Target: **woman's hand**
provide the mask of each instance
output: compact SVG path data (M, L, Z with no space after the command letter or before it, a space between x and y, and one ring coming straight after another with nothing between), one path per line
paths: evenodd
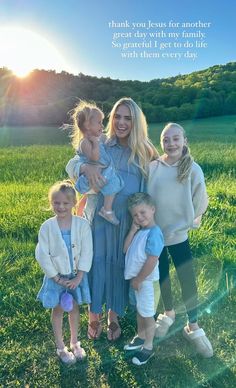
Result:
M106 184L106 180L101 174L101 167L93 165L88 164L84 164L81 168L81 172L85 174L89 182L90 187L94 189L96 191L100 191L101 188Z

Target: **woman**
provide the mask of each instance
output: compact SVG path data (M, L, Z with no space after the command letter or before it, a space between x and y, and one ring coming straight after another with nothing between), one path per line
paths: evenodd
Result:
M128 298L128 284L124 277L124 265L125 261L123 250L124 239L129 229L131 221L127 208L127 199L130 194L144 190L145 181L147 177L149 162L157 157L157 151L147 137L147 125L145 117L138 105L130 98L121 98L114 106L110 114L108 125L108 139L106 145L107 152L111 155L116 169L124 182L124 187L116 196L113 207L120 222L119 226L114 226L99 216L98 211L102 204L102 195L89 195L84 214L91 222L92 226L94 255L92 268L89 274L90 278L91 296L92 301L89 314L88 338L98 339L102 331L101 315L104 302L108 313L108 329L107 336L109 340L115 340L120 337L121 331L118 320L118 316L123 316ZM68 163L66 170L71 178L77 179L79 170L87 176L91 187L96 188L104 184L104 179L96 166L86 165L81 166L77 156Z

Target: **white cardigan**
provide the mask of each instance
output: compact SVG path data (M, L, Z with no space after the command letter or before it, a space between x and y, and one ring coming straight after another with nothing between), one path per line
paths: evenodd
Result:
M62 237L61 232L56 217L54 216L43 223L39 230L38 243L35 252L36 259L47 277L50 278L54 277L58 274L65 275L70 274L71 270L70 265L70 261L68 251L65 243ZM73 263L73 269L88 272L91 268L93 252L92 245L92 236L90 227L88 221L78 216L72 216L71 235L71 240Z

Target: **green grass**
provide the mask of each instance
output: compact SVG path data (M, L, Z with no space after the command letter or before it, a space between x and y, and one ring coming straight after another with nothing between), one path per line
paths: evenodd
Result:
M236 155L236 135L234 131L235 116L230 116L184 123L194 159L204 168L210 201L209 207L205 215L200 229L191 233L191 242L195 258L199 292L199 299L201 315L200 322L212 341L215 352L213 359L204 360L194 354L191 348L182 338L181 331L186 319L176 275L172 268L175 305L178 313L176 322L168 338L157 345L155 355L148 365L141 368L133 366L123 351L123 344L135 334L135 315L130 310L121 321L123 336L117 343L111 344L106 340L106 323L104 319L104 332L100 341L94 343L86 339L87 323L86 305L81 308L81 339L88 355L87 360L69 368L61 365L56 356L50 320L50 311L45 310L34 300L42 282L42 273L34 258L34 251L40 224L52 214L47 209L47 190L53 182L66 177L65 164L74 153L68 145L55 145L13 146L1 148L0 159L1 200L0 215L0 257L1 269L0 290L1 304L0 318L1 360L0 387L7 387L121 387L205 387L224 388L236 386L235 346L235 312L236 304L235 291L236 259L235 255L236 181L235 177ZM157 146L161 125L150 125L150 136ZM65 330L67 341L69 338L68 323L65 318ZM160 304L158 311L163 311Z
M47 126L49 127L41 126L28 126L24 127L20 126L5 126L0 128L0 147L27 145L42 144L40 145L57 144L62 144L69 143L68 139L67 132L58 127L54 126Z

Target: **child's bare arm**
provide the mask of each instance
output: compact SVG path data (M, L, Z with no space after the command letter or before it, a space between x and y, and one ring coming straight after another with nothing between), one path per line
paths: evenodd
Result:
M158 257L159 256L153 256L149 255L148 254L147 259L139 273L135 278L132 278L131 283L132 287L137 290L138 290L139 287L141 282L145 280L147 276L151 274L151 273L154 269L157 263Z
M89 160L94 161L98 161L100 156L99 153L99 141L97 137L91 136L89 139L85 138L81 141L80 147L82 152Z
M128 235L126 237L124 244L123 252L126 253L132 241L134 236L139 229L140 229L139 225L137 225L133 220L133 222L129 231Z

